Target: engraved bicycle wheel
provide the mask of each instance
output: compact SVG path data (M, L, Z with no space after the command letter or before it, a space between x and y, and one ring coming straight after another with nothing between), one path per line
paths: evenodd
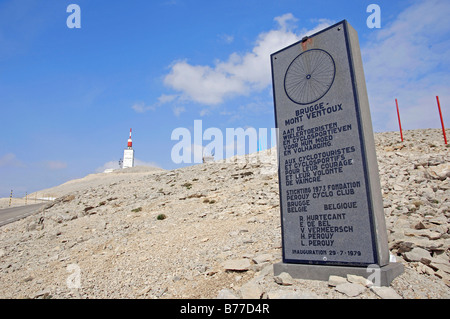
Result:
M284 86L287 96L295 103L303 105L314 103L323 97L330 89L334 81L336 69L334 60L329 53L321 49L312 49L302 53L293 60L287 70L285 77Z

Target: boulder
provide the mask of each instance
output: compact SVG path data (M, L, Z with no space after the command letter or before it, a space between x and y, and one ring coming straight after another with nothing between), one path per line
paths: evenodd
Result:
M230 291L231 290L226 289L221 289L223 290L220 290L216 299L240 299L235 295Z
M430 253L426 250L422 248L418 247L416 247L411 250L411 251L403 253L404 259L410 262L422 261L420 260L423 258L427 258L429 259L431 257Z
M222 267L223 266L225 270L230 271L248 271L251 265L250 261L247 259L237 259L235 260L229 260L222 263Z
M428 169L428 173L429 177L433 179L444 180L448 177L450 177L450 163L444 163L439 165L430 167Z
M262 291L259 285L253 282L249 282L245 284L240 288L241 295L243 299L260 299L262 294Z
M344 283L336 286L336 290L348 296L349 297L355 297L359 295L365 291L366 289L365 287L359 284L349 283Z
M253 261L257 264L259 264L273 260L273 258L274 258L272 254L263 254L261 255L256 256L258 257L253 258Z
M329 278L328 283L329 286L336 287L337 285L347 283L347 279L345 278L344 277L331 275Z
M372 286L371 289L373 292L381 298L384 299L401 299L403 298L399 295L398 295L396 291L390 287L382 287Z
M288 273L284 272L279 275L274 277L275 282L280 285L287 286L293 285L294 284L294 280Z
M359 284L366 287L369 287L373 285L373 283L369 280L361 276L354 275L348 274L347 276L347 280L351 283Z

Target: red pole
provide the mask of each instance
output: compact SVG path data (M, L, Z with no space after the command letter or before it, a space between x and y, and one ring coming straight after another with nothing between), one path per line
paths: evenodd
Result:
M445 143L447 146L447 140L446 135L445 128L443 120L439 98L440 97L436 96L439 112L441 122L443 133Z
M395 99L397 108L397 112L399 125L401 137L401 141L403 142L404 141L403 136L401 123L399 110L398 103L397 99Z

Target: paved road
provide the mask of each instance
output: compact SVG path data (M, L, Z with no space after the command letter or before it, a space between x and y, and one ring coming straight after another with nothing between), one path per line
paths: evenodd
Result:
M37 204L15 207L0 210L0 227L5 225L16 221L31 215L39 211L39 208L47 204L48 203L39 203L41 204Z

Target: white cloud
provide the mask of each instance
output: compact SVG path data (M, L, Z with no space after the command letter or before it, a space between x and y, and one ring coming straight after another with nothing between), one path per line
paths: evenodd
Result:
M154 111L159 107L167 103L174 101L177 97L176 95L169 95L163 94L158 98L158 102L155 103L151 105L147 105L143 102L137 102L131 107L135 112L140 113L144 113L148 111Z
M11 153L8 153L1 157L0 158L0 167L25 167L24 163L22 161L18 160L15 154Z
M139 103L136 103L131 107L135 112L140 113L144 113L150 110L155 110L156 108L156 107L152 105L148 106L144 104L146 103L141 102L137 102Z
M117 161L110 161L108 162L107 162L100 167L99 167L94 171L97 173L102 173L107 169L120 169L119 162ZM160 167L157 163L153 162L149 162L143 161L139 159L135 158L134 165L137 166L146 166L160 168Z
M12 153L8 153L1 157L0 158L0 167L14 167L23 168L28 167L21 160L17 159L16 155ZM32 163L31 164L32 168L34 166L50 170L59 170L67 168L67 163L65 162L54 160L51 160L47 161L43 161Z
M160 105L171 102L175 100L177 96L175 95L170 95L162 94L158 99L158 105Z
M211 114L210 110L206 108L205 108L201 110L199 114L200 117L203 117Z
M261 33L258 37L252 50L244 54L232 53L226 61L216 61L215 66L201 65L191 65L186 60L174 62L170 68L170 72L164 78L165 85L181 94L179 99L183 101L192 101L204 105L213 106L221 104L228 98L248 95L255 92L260 92L271 84L270 54L298 41L305 35L310 34L325 27L330 25L331 21L325 20L317 20L317 26L312 30L303 29L299 34L293 31L290 25L297 20L291 13L275 18L279 28L267 32Z
M450 5L448 1L427 0L415 3L401 12L395 20L375 33L376 35L362 50L366 78L375 131L398 130L395 97L399 102L403 128L407 129L436 127L440 125L437 109L435 96L439 95L441 99L450 101L450 94L449 90L450 76L448 72L450 65L448 58L450 54L450 24L447 19L450 14Z
M225 34L221 34L219 37L220 41L221 41L227 44L231 44L234 40L234 36Z
M105 171L107 169L119 169L120 167L118 161L108 161L110 162L106 162L103 166L99 167L94 171L97 173L101 173Z
M173 89L182 93L181 100L191 100L201 104L214 105L222 103L225 96L240 94L241 95L249 92L241 80L231 75L217 70L208 66L193 66L185 61L179 61L172 66L170 73L164 78L164 83Z
M276 20L277 22L281 28L281 29L285 30L289 28L289 23L293 23L298 21L299 20L295 18L292 13L286 13L286 14L274 18L275 22Z
M437 111L435 96L439 95L442 105L450 104L450 71L450 23L448 19L450 15L450 2L437 0L413 1L413 2L389 22L384 22L381 29L372 31L371 38L367 39L361 47L374 129L378 131L394 130L398 129L395 98L399 100L403 129L439 127L440 123ZM189 101L204 105L200 115L206 115L210 108L224 103L228 99L239 96L248 96L268 88L271 83L270 54L300 40L305 35L312 35L335 22L323 19L311 20L316 26L309 30L304 28L296 31L294 25L299 21L290 13L274 18L278 27L266 32L259 34L252 49L247 52L230 54L227 60L218 60L212 65L192 65L186 60L174 62L164 80L165 85L177 92L177 97L172 100L180 102ZM444 122L450 122L450 113L444 111Z
M174 115L178 117L184 112L186 111L185 107L181 106L176 106L178 107L174 107L173 110Z
M47 169L54 170L59 170L67 168L67 163L60 161L47 161L45 162L45 166Z

